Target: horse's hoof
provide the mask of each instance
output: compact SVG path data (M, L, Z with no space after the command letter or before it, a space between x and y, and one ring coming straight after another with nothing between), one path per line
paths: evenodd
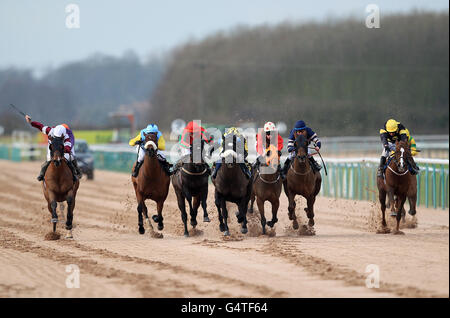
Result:
M155 223L158 223L159 222L159 218L158 215L153 215L152 218Z
M248 230L247 228L241 228L241 233L243 234L247 234Z
M145 230L144 227L140 227L139 229L139 233L141 234L145 234Z
M309 219L308 225L311 227L315 225L315 223L313 219Z
M273 228L274 224L272 221L268 221L267 224L269 227ZM266 234L264 232L266 231L263 231L263 234Z
M224 234L224 236L230 236L230 232L229 231L225 231Z
M404 235L405 233L401 231L395 231L394 230L393 235Z
M190 224L191 224L192 227L193 225L194 229L197 224L197 221L195 220L191 220Z
M73 235L71 233L69 234L70 233L66 234L65 238L68 239L73 239Z
M203 220L203 222L211 222L208 216L205 216Z
M161 231L164 229L164 225L162 224L158 224L158 230Z
M413 210L409 210L408 213L412 216L414 216L416 213L415 209L413 212Z
M219 227L221 232L225 232L226 229L224 224L220 224Z
M376 233L379 234L386 234L390 233L390 229L386 227L384 227L378 230L377 231Z
M189 233L187 232L185 232L184 235L184 237L188 238L189 237Z
M395 212L391 212L390 216L395 217L397 216L397 213Z
M295 220L294 219L293 225L293 229L296 230L299 228L298 222Z
M51 221L51 223L57 223L58 222L58 218L52 218Z

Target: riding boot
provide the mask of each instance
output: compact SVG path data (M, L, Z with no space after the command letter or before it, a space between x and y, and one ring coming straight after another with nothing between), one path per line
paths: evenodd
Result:
M42 181L44 180L44 176L48 167L51 162L52 161L47 161L42 165L41 170L39 176L37 178L38 181Z
M207 170L208 175L211 175L212 171L209 165L207 164L205 164L205 166Z
M290 165L291 159L289 158L287 158L284 163L284 166L282 170L282 174L283 180L287 175L287 173Z
M320 171L322 167L318 164L320 163L317 163L313 157L309 157L310 163L312 164L313 170L318 172Z
M172 172L170 169L173 165L168 162L169 161L164 160L160 160L160 162L162 165L163 169L168 176L169 176L173 173Z
M73 182L76 182L78 180L77 175L77 174L76 170L74 166L70 160L67 160L67 164L71 171L73 176Z
M410 168L410 170L409 168L411 174L413 175L417 175L418 174L420 170L419 167L418 167L413 159L412 159L408 160L408 161Z
M143 162L140 162L136 161L135 167L133 172L132 175L133 177L137 177L139 172L140 167L141 167Z
M383 176L384 171L384 167L386 163L386 157L382 156L380 159L380 163L377 171L377 177L378 177L382 178Z
M221 162L219 163L215 163L214 168L213 175L212 173L212 178L214 178L215 179L217 175L217 173L222 163Z
M82 174L78 166L77 159L74 159L73 158L72 163L76 171L77 177L81 179L82 175Z

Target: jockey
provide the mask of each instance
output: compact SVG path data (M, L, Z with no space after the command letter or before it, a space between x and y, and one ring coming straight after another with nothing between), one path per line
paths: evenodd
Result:
M321 142L318 137L316 133L310 128L306 126L305 122L302 120L298 120L292 130L291 130L288 142L287 148L289 155L284 164L283 170L283 174L286 175L288 171L290 163L291 163L296 155L296 150L294 144L297 137L302 133L307 140L308 146L312 141L314 145L314 149L317 153L321 147ZM313 170L318 172L322 168L315 160L312 156L308 156ZM312 153L311 149L308 149L308 154Z
M274 123L270 122L266 122L264 126L265 140L265 144L263 139L263 135L259 133L256 136L256 148L257 152L260 156L257 159L254 166L256 168L259 166L261 161L263 161L262 157L265 153L264 145L267 149L271 144L276 144L278 151L278 159L281 155L281 151L283 147L283 138L279 135L276 127ZM278 169L281 171L280 165L278 165ZM276 141L273 139L277 138Z
M200 138L204 142L207 144L211 144L212 138L203 127L198 125L195 121L190 121L183 130L179 143L182 150L182 157L180 158L175 166L173 173L175 173L181 167L184 162L190 161L190 158L192 147L196 138ZM204 164L207 168L209 174L211 174L211 170L208 164Z
M248 150L248 145L247 140L239 131L236 127L230 127L224 134L222 138L221 147L221 153L229 147L225 147L225 142L231 137L236 136L236 147L242 146L243 142L243 148L244 162L240 164L242 169L248 178L251 178L251 165L247 162ZM222 160L220 159L214 163L214 170L212 178L216 177L218 171L222 164Z
M74 139L72 131L68 129L63 125L58 125L54 127L44 126L41 122L31 121L31 116L25 115L26 120L31 126L36 128L49 137L48 140L47 155L46 162L42 166L39 176L37 178L38 181L43 181L45 173L51 161L51 157L50 146L52 138L58 138L63 137L64 141L64 158L66 159L68 167L69 167L73 175L73 180L75 183L78 178L81 178L81 174L78 168L74 151L74 145L75 139Z
M145 135L151 133L155 133L157 136L157 146L158 148L157 153L157 157L161 164L165 172L169 175L171 174L170 170L170 166L161 150L165 150L165 142L164 138L162 134L159 130L157 125L153 124L149 124L146 128L142 129L138 135L134 138L129 141L129 146L137 146L138 159L137 159L134 170L132 174L133 177L138 177L139 170L143 163L145 156L145 152L143 148L143 144L145 139Z
M380 138L382 142L384 148L380 159L380 164L377 173L378 178L383 176L383 175L386 162L387 158L390 154L391 150L395 150L395 143L398 141L406 141L410 144L412 156L414 148L414 155L417 154L415 140L412 144L413 139L410 136L409 132L404 125L394 119L389 119L380 130ZM419 171L419 169L413 160L408 160L409 165L411 174L416 175Z

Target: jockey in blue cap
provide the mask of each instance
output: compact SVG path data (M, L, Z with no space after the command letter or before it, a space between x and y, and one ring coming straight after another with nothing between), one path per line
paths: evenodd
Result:
M136 163L135 168L132 174L133 177L137 177L141 166L144 160L145 156L145 152L142 146L145 139L145 135L152 133L157 134L157 148L158 146L157 155L158 159L162 164L164 170L167 174L171 174L170 170L170 166L161 150L165 150L165 142L164 138L162 134L159 130L157 124L149 124L146 128L142 129L138 135L134 138L129 141L129 145L133 146L137 145L138 158Z
M294 127L291 131L289 136L287 148L289 155L285 162L283 170L283 177L286 176L288 170L291 162L296 155L296 150L294 144L296 139L299 134L303 134L308 142L308 146L312 142L314 145L315 151L319 151L321 147L321 142L318 137L316 133L310 128L306 126L305 122L302 119L296 122ZM312 156L308 156L310 161L313 169L318 172L322 167L316 162ZM312 152L310 148L308 148L308 153Z

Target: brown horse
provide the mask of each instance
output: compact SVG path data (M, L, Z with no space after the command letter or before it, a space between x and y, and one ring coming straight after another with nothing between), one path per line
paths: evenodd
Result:
M308 154L307 148L308 144L307 140L303 135L299 135L296 139L294 145L296 150L296 155L289 169L284 182L284 189L289 201L289 219L293 221L293 228L298 230L298 224L295 213L295 209L296 205L295 200L295 195L300 195L307 199L307 208L304 209L309 220L308 225L310 231L314 234L314 205L316 197L320 191L322 178L319 172L316 172L312 169Z
M409 147L407 142L403 141L396 142L396 149L385 172L385 178L377 177L377 185L379 192L379 198L382 214L382 230L378 233L389 233L390 231L387 227L385 216L386 204L386 198L387 194L391 198L395 197L395 209L397 224L394 234L405 234L399 230L399 225L406 199L410 191L414 191L414 183L417 183L415 176L410 175L407 164L412 158ZM415 203L411 208L415 212ZM417 194L412 197L416 199Z
M181 216L184 226L184 236L188 238L189 234L187 227L187 217L185 200L187 200L189 206L191 219L190 223L194 229L198 223L196 219L199 206L201 205L204 213L203 216L203 222L210 222L207 211L207 201L208 191L209 173L208 164L204 162L203 153L203 141L200 147L196 148L191 146L191 154L181 159L183 162L180 169L171 177L172 181L172 185L175 191L177 198L178 206L181 212ZM200 162L196 163L194 161L194 151L201 155Z
M132 182L134 187L138 205L137 209L138 213L138 225L140 234L144 234L145 230L143 224L143 213L151 232L152 236L161 237L161 235L154 232L153 227L148 217L148 212L145 203L145 199L150 199L156 202L158 215L153 215L152 219L158 223L158 230L162 230L164 227L162 214L163 206L168 194L170 181L170 177L163 169L157 158L157 135L154 133L145 134L144 149L146 153L142 166L137 177L131 177Z
M278 167L279 160L277 148L271 144L265 151L265 163L260 163L259 167L254 173L250 207L249 212L252 213L255 200L256 199L257 204L261 217L262 233L266 234L265 226L267 225L272 228L278 220L277 217L277 213L279 206L279 199L282 188L282 181ZM269 201L272 206L272 220L266 223L264 208L264 201Z
M57 202L67 201L66 231L67 230L66 238L72 238L72 230L73 212L75 205L76 194L79 186L79 181L73 182L73 177L72 172L67 163L64 157L64 143L63 138L52 138L50 146L51 162L45 174L43 183L42 184L44 196L48 204L48 209L52 216L51 222L53 223L53 233L56 233L56 225L58 221L58 216L56 212Z

